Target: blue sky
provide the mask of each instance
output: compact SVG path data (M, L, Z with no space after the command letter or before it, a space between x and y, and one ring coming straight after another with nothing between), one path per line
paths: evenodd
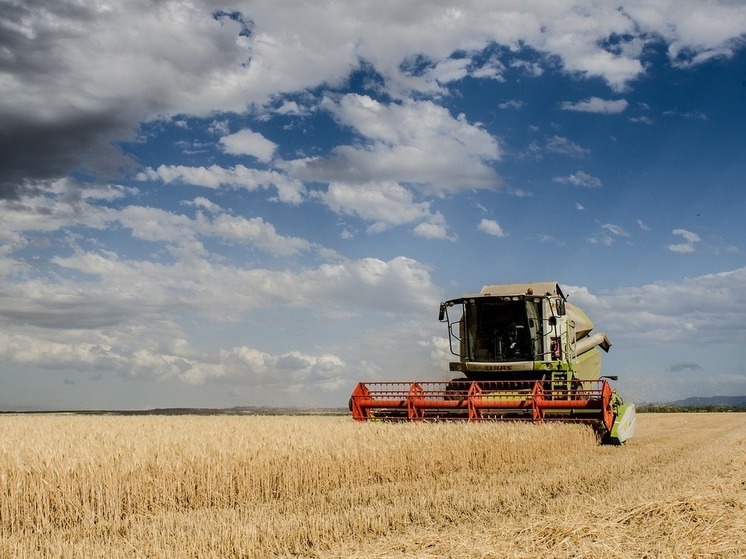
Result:
M0 406L2 410L267 405L344 406L356 380L448 379L446 331L437 320L437 302L495 283L556 280L614 344L603 365L625 397L642 402L746 392L746 368L741 357L746 336L746 264L742 214L746 208L746 7L734 2L619 3L526 1L516 2L327 2L322 5L267 2L104 2L83 6L63 1L40 7L2 0L0 24Z

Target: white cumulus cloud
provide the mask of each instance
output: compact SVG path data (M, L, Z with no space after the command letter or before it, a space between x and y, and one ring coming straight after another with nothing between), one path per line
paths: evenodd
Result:
M430 101L409 101L385 104L363 95L347 94L338 101L327 99L323 106L344 126L350 127L361 137L362 144L337 146L329 157L296 161L291 174L301 179L331 182L365 183L374 180L394 181L403 184L415 184L423 191L438 194L458 191L468 188L495 188L500 182L491 164L501 159L501 149L497 140L479 125L469 123L463 115L453 116L444 108Z
M556 182L588 188L599 188L603 185L600 179L580 170L566 177L556 177L552 180Z
M489 235L500 237L504 237L505 233L502 228L497 221L493 220L486 219L482 219L477 226L478 230Z
M237 155L249 155L255 157L261 162L267 163L271 160L277 147L277 145L258 133L248 130L242 130L237 133L221 137L220 143L226 153Z
M672 234L683 238L683 242L671 244L667 247L670 251L681 254L694 252L696 249L695 245L702 240L696 233L680 228L672 230Z
M561 104L562 110L608 114L617 114L623 112L628 107L628 103L625 99L611 100L606 100L596 97L592 97L588 99L577 103L565 102Z
M380 232L390 227L424 219L431 215L428 202L415 202L411 192L394 181L383 181L356 185L334 182L330 184L326 193L321 196L329 208L338 213L350 215L354 215L372 223L370 227L370 232Z
M223 187L242 188L251 191L262 189L276 189L278 199L282 202L296 205L302 201L305 190L303 183L298 180L289 177L282 171L253 169L240 164L233 167L223 167L216 165L195 167L182 165L161 165L156 169L148 168L136 176L139 181L154 180L161 181L167 184L190 184L215 189Z

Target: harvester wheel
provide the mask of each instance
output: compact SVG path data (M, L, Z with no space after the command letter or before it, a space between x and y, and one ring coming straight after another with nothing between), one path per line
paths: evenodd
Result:
M600 444L604 446L621 446L625 444L624 442L621 442L617 439L612 437L610 432L605 431L603 432L597 432Z

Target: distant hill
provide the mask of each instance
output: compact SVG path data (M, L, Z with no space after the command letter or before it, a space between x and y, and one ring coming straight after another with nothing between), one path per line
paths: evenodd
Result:
M710 397L690 397L670 402L641 404L637 409L642 412L720 412L725 411L746 412L746 396L714 396Z
M746 395L742 396L723 396L701 397L691 397L667 403L668 405L675 406L691 407L712 406L739 407L746 407Z

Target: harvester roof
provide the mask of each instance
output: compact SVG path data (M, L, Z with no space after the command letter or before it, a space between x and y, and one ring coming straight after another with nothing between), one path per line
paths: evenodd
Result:
M502 284L484 286L478 296L514 296L525 295L548 296L559 296L564 299L565 297L560 288L557 282L536 282L532 283Z

